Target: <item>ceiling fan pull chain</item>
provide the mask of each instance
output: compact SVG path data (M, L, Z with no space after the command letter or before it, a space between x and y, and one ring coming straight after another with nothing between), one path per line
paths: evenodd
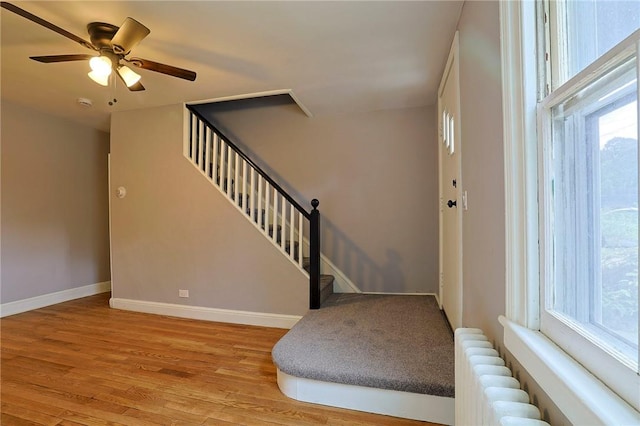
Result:
M110 85L109 83L110 98L109 103L108 101L109 106L113 106L117 101L116 97L115 96L117 80L115 76L115 72L110 75Z

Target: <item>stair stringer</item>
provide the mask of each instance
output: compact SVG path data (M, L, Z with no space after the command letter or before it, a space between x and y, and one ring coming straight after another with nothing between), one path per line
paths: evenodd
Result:
M361 293L362 291L334 264L323 254L321 253L320 257L321 263L321 270L323 274L332 275L334 276L334 281L333 288L335 293Z
M362 293L362 291L349 279L347 275L342 272L328 257L321 253L320 256L322 274L333 275L334 277L334 281L333 288L335 293ZM303 247L309 247L309 242L307 238L303 236Z

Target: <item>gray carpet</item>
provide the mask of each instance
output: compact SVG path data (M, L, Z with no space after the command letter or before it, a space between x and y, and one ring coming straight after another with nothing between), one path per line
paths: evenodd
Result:
M300 320L275 346L272 352L274 362L281 371L293 376L323 381L449 397L454 397L454 346L452 334L437 305L435 298L431 296L409 296L342 294L333 294L320 310L311 311Z

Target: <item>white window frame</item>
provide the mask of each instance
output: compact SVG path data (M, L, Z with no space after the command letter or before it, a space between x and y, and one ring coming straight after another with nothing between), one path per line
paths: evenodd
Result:
M500 1L502 56L506 231L506 316L501 316L500 321L504 327L504 344L573 424L640 424L640 377L636 374L619 374L612 377L600 376L610 383L620 383L623 391L616 389L623 399L546 336L540 332L540 274L539 255L538 238L538 218L538 169L543 153L538 151L537 112L537 89L546 85L539 83L537 70L546 65L538 62L536 39L543 29L538 28L536 16L536 2Z
M546 284L542 292L543 298L542 304L548 309L541 309L540 330L566 351L570 353L585 367L631 404L636 403L636 409L640 410L640 382L637 367L625 363L612 352L603 348L588 336L581 332L582 325L551 311L550 286ZM549 150L551 135L550 122L551 108L560 103L592 82L605 71L611 68L611 64L615 64L634 54L637 43L635 35L623 42L547 96L538 108L539 130L538 143L543 145L542 152L538 157L541 161L540 168L541 172L540 181L551 175L552 163ZM547 232L540 237L541 263L541 284L553 282L551 266L545 267L545 265L552 265L551 241L553 240L549 227L544 224L545 219L552 217L551 206L544 203L551 199L551 195L544 192L550 188L543 184L540 193L540 225ZM629 380L630 377L637 380Z

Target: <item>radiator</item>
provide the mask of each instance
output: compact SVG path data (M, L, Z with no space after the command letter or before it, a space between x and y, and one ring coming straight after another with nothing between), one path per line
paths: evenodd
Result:
M518 380L512 377L511 371L480 329L468 328L460 328L455 331L455 425L460 426L498 425L505 426L517 425L522 426L549 426L547 422L540 420L540 411L533 405L529 404L529 395L521 389Z

